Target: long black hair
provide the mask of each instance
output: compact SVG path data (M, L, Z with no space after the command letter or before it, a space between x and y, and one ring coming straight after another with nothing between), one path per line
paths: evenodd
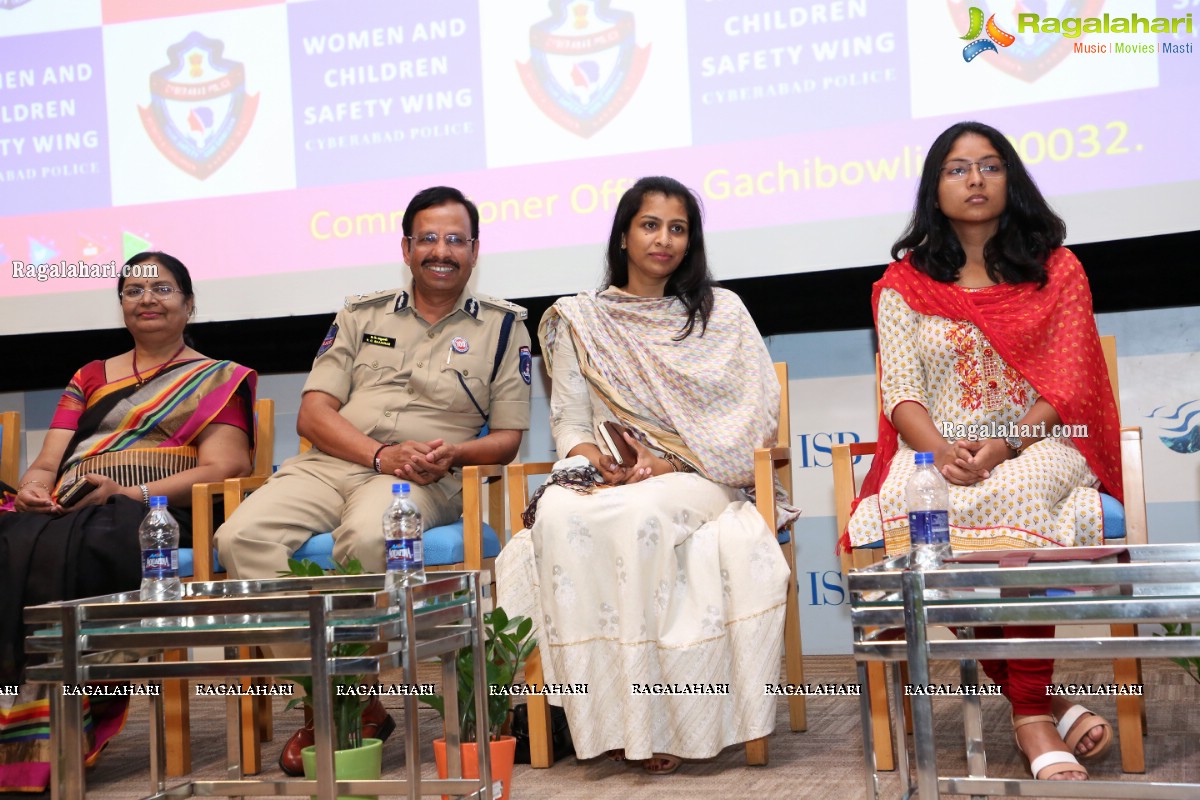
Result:
M628 255L622 244L622 238L629 230L647 194L656 193L680 200L686 208L688 219L688 243L680 265L670 276L664 289L664 295L675 296L680 299L688 313L687 321L675 338L678 342L688 337L693 332L698 317L703 335L714 303L713 288L717 285L709 270L703 236L701 204L693 191L675 179L662 176L640 178L620 199L613 222L606 254L606 272L603 285L625 286L629 282Z
M898 259L906 252L911 252L913 265L939 282L955 282L966 259L965 253L948 219L938 206L938 189L945 160L957 139L966 133L985 137L1007 165L1006 204L995 233L985 244L983 255L988 276L994 281L1008 283L1037 282L1040 288L1047 282L1045 262L1051 252L1062 244L1066 234L1066 224L1050 207L1007 138L996 129L979 122L965 121L955 124L939 135L930 148L924 164L912 217L905 231L892 247L892 259Z

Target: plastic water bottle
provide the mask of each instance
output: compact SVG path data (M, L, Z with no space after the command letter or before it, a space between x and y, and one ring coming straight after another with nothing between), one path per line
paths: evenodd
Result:
M397 483L392 486L393 499L382 520L386 562L385 589L394 594L401 587L425 582L425 575L423 552L423 525L420 511L410 498L410 487L408 483Z
M950 554L949 521L949 495L947 483L934 464L934 454L930 452L917 452L915 456L916 470L910 478L905 489L907 505L913 568L918 569L930 569L940 567L945 557Z
M150 509L138 528L142 559L142 579L140 587L140 599L144 601L160 601L181 599L182 588L179 576L179 562L178 549L180 537L179 525L167 510L167 497L154 495L150 500ZM173 624L172 618L148 618L143 620L143 626L158 627Z

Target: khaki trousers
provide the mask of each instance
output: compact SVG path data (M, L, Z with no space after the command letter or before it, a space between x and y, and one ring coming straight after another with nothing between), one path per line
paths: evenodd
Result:
M232 579L272 578L288 569L287 560L311 535L331 531L335 540L334 557L339 564L350 558L358 558L366 572L383 572L385 561L381 519L392 498L391 487L398 479L314 450L288 460L263 486L246 498L226 523L216 532L217 553ZM412 499L419 509L426 529L455 522L462 514L461 490L454 480L426 486L410 483ZM445 484L450 484L455 493L447 497Z

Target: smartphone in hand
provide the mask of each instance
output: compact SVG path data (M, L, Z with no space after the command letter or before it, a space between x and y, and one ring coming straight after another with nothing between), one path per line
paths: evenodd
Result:
M76 504L92 492L98 488L98 485L89 481L85 478L80 478L63 492L59 496L58 501L59 505L64 508L69 508Z
M623 466L633 466L637 461L637 451L626 440L622 434L628 429L611 421L604 421L600 428L600 433L609 451L618 465Z

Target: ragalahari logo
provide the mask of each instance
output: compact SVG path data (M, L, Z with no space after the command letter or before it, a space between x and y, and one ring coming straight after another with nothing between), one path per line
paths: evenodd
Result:
M17 8L32 1L30 0L0 0L0 10L8 10Z
M177 167L203 181L218 169L235 153L253 124L260 95L248 95L245 88L245 68L243 64L223 57L224 43L193 32L167 50L169 64L153 73L150 78L151 101L147 107L139 107L143 125L156 147Z
M960 38L969 42L963 49L963 57L965 62L970 62L986 51L998 52L997 46L1002 47L1007 47L1013 44L1015 37L1001 29L996 23L994 14L988 17L985 26L984 19L984 13L982 9L972 6L969 10L969 25L967 33ZM987 38L979 38L985 31Z
M530 60L516 65L524 86L541 111L562 127L583 138L590 137L616 117L635 92L644 74L650 51L650 45L636 46L634 17L632 13L609 9L610 0L551 0L551 17L533 25L530 30Z

